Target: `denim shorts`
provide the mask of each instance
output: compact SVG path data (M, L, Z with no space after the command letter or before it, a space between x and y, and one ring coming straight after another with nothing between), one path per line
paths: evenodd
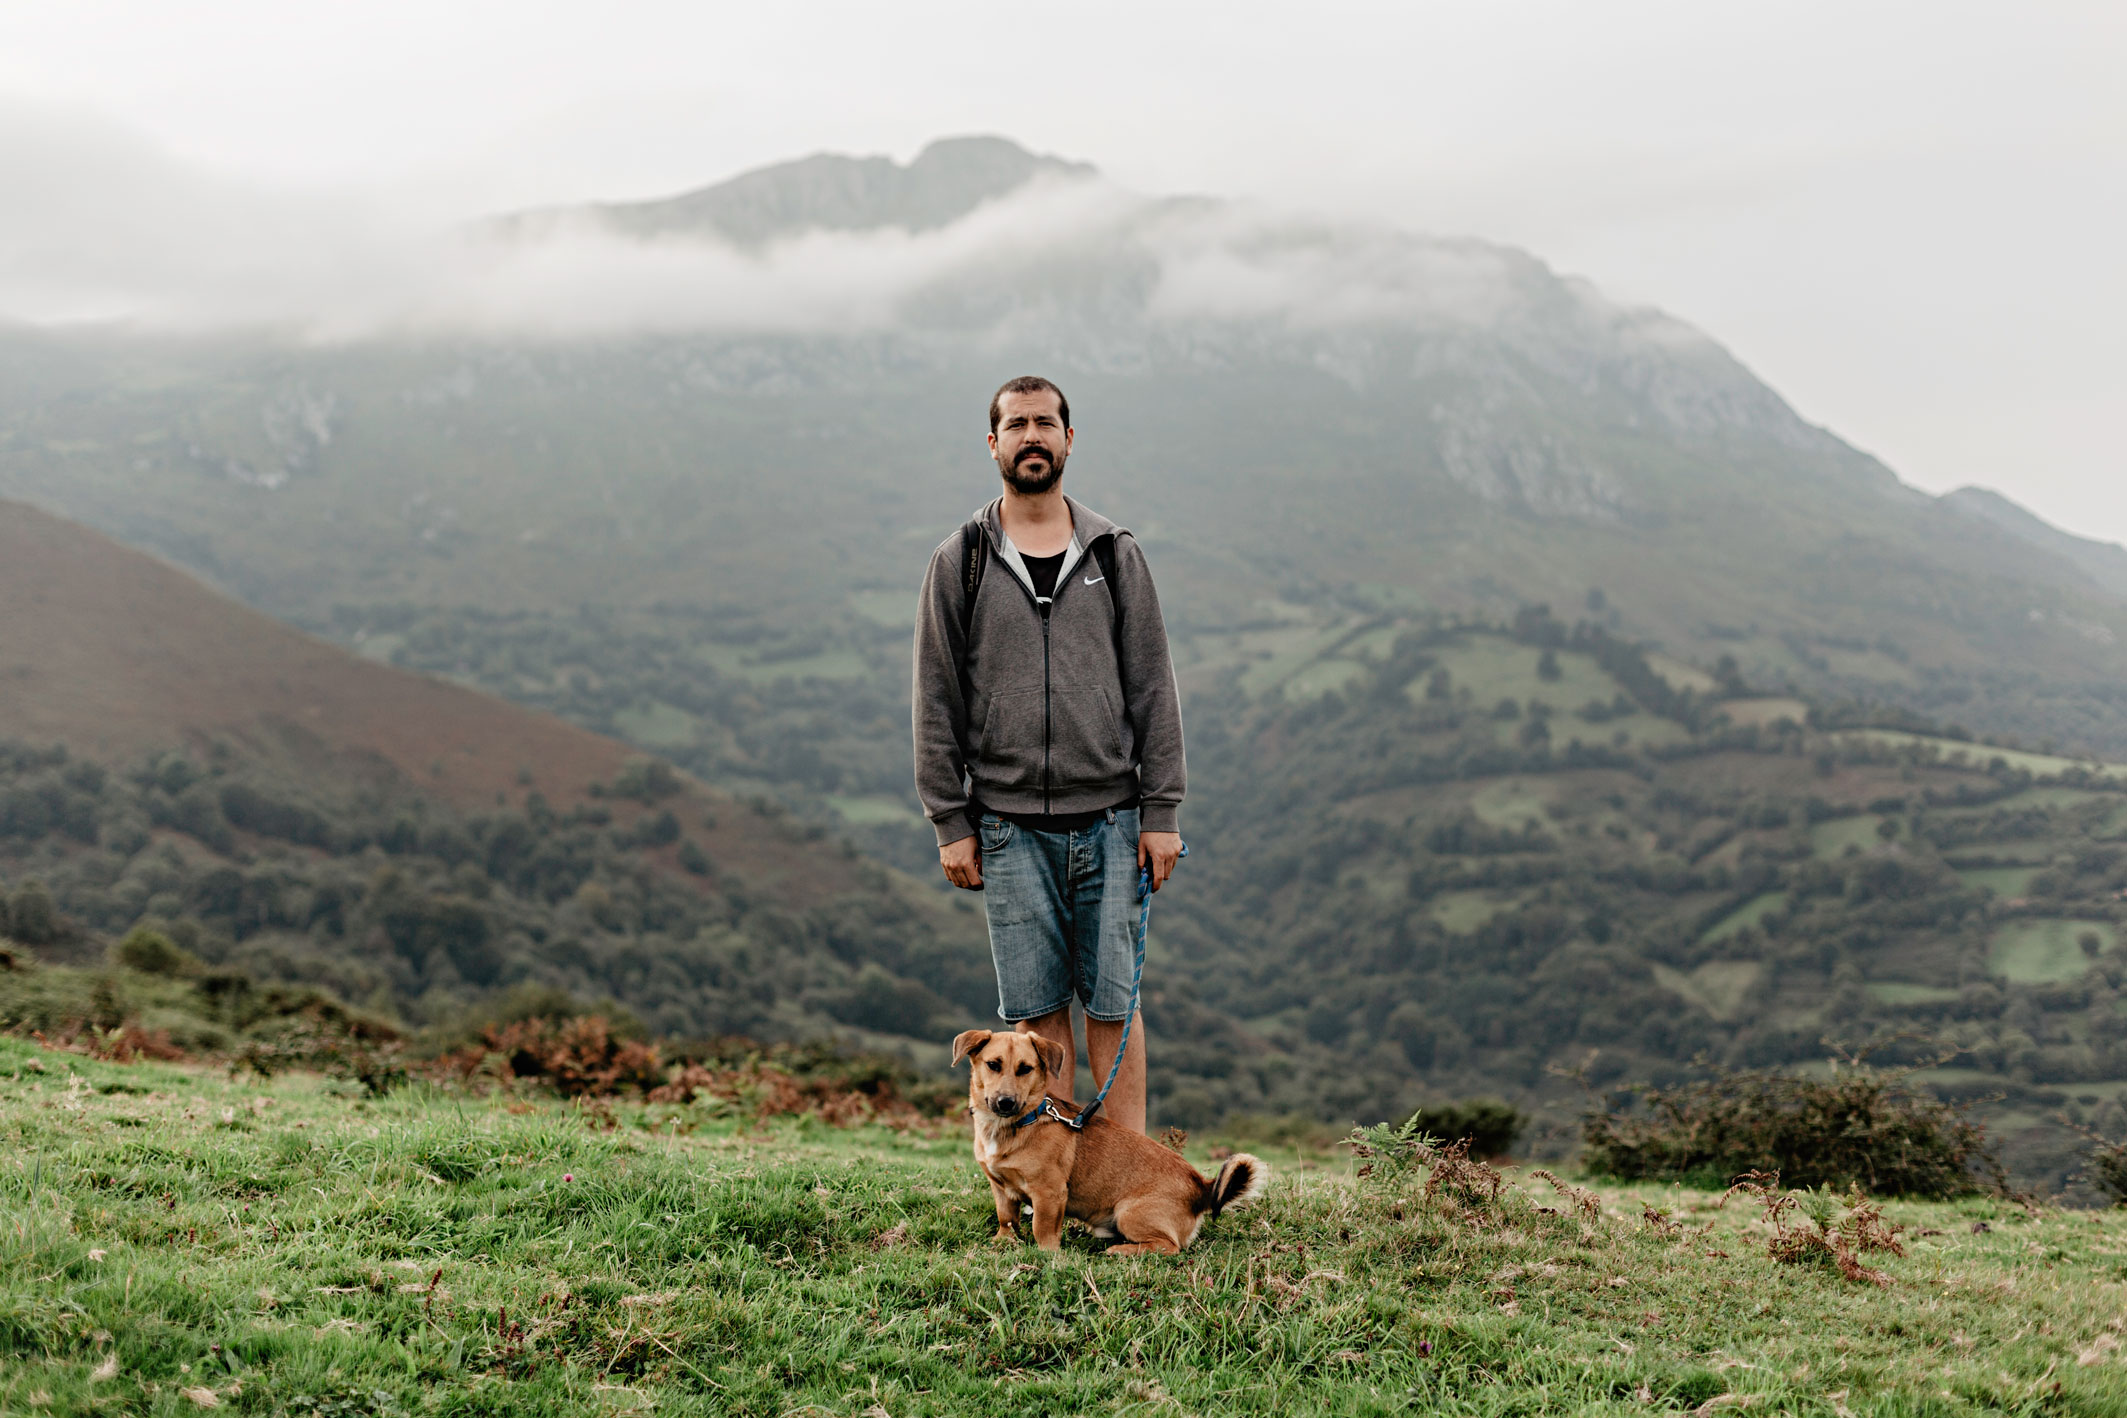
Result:
M1000 1016L1009 1023L1035 1018L1066 1008L1075 994L1089 1018L1120 1023L1129 1013L1138 905L1137 897L1139 813L1121 808L1083 830L1056 833L1032 830L986 812L978 825L984 900L999 989Z

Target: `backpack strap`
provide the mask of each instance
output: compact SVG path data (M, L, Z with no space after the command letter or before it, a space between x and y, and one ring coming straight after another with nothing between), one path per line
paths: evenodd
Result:
M1116 569L1115 539L1121 533L1110 533L1095 540L1090 551L1106 582L1112 609L1111 632L1118 671L1120 673L1123 657L1123 630L1124 610L1115 573Z
M971 635L976 596L981 584L989 557L989 540L979 515L965 523L961 530L961 579L963 599L960 615L961 642L963 655Z

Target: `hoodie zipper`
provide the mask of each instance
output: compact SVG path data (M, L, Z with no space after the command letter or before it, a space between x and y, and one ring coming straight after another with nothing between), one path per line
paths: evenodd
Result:
M1052 718L1050 676L1050 616L1056 598L1052 592L1049 606L1041 607L1044 657L1044 756L1042 782L1044 816L1050 812L1050 768L1052 733Z
M1030 600L1042 622L1044 682L1044 739L1042 780L1043 814L1049 815L1051 803L1051 787L1050 783L1053 728L1050 646L1050 618L1066 579L1061 573L1066 569L1074 571L1090 556L1092 543L1088 541L1083 548L1078 562L1069 568L1059 567L1059 576L1046 607L1018 576L1006 567L1006 574ZM990 554L993 560L1003 559L993 541Z

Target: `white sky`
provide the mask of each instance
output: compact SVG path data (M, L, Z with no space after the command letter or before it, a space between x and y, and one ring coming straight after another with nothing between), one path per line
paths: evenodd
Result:
M1516 243L1620 297L1662 305L1722 340L1801 409L1932 491L1972 482L1998 488L2071 531L2127 541L2127 464L2118 430L2127 396L2127 3L2024 4L1458 0L1453 3L1160 4L784 3L190 0L183 4L0 4L0 98L108 120L224 177L455 215L544 201L665 194L819 148L906 156L941 134L993 132L1097 165L1138 190L1218 193Z

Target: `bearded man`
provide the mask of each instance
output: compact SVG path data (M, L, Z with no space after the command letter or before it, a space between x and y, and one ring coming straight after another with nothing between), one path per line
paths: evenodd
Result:
M1060 483L1074 440L1068 402L1053 382L1027 375L1005 383L990 402L988 446L1003 480L1002 494L934 551L924 580L915 635L913 710L916 781L946 876L957 887L983 892L1003 1020L1062 1045L1062 1087L1076 1076L1071 1001L1080 1002L1094 1077L1105 1079L1127 1027L1128 1048L1104 1111L1112 1121L1143 1132L1146 1120L1144 1030L1130 1015L1139 873L1148 871L1153 891L1165 884L1182 850L1177 817L1186 782L1178 696L1157 594L1142 551L1130 533L1063 494Z

